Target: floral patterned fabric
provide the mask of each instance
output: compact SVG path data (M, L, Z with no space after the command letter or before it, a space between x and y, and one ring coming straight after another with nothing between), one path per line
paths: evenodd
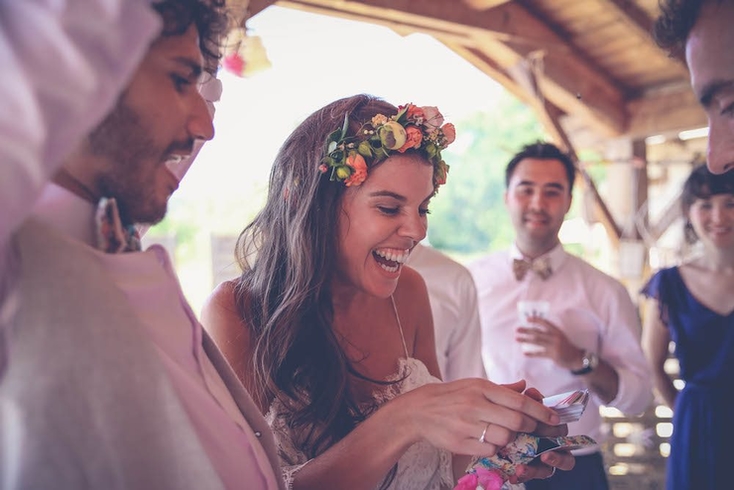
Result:
M517 465L528 464L534 459L545 452L558 449L573 450L596 446L597 442L587 436L583 435L560 437L541 437L523 433L519 433L514 441L502 448L492 457L477 458L472 462L468 471L468 475L477 475L479 478L469 479L461 479L455 490L473 490L481 488L476 485L484 474L491 471L505 480L515 473ZM481 485L483 490L490 488L499 488L499 486L491 486Z

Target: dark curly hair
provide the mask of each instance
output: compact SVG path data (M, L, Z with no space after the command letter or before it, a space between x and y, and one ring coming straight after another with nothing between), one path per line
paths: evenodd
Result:
M720 3L724 0L660 0L659 4L661 12L653 27L653 36L658 45L662 48L667 50L672 54L680 54L684 51L686 42L690 33L698 18L702 5L710 1L716 1Z
M688 214L695 201L699 199L707 199L713 196L724 194L729 194L734 195L734 172L730 172L723 174L714 174L707 168L706 164L702 164L694 168L684 184L680 198L681 210L685 219L684 234L686 240L690 245L696 242L698 238L688 218Z
M523 146L520 151L514 155L507 165L505 172L505 182L507 188L518 164L523 160L527 158L531 158L543 160L557 160L561 162L567 174L569 185L569 194L572 193L577 170L573 161L569 155L553 144L539 141Z
M199 35L200 48L204 59L204 68L213 75L216 71L221 54L220 47L229 27L229 19L226 8L226 0L161 0L153 3L153 8L159 13L163 20L162 37L182 35L193 23L196 27Z

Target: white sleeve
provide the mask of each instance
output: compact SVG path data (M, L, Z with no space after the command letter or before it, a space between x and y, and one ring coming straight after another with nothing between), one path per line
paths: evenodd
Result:
M0 84L0 248L5 245L10 235L28 214L41 189L60 165L64 157L84 135L108 113L161 27L159 15L150 8L150 0L24 0L0 2L0 64L3 68Z
M450 285L455 288L459 306L457 322L452 333L445 363L444 381L450 381L463 378L473 377L486 378L481 355L481 328L476 287L470 272L466 269L457 279L454 285Z
M641 348L640 339L641 330L639 314L624 286L617 282L614 291L609 291L609 299L607 315L609 319L605 332L602 338L600 357L614 367L619 377L619 386L617 395L613 401L607 405L617 408L627 415L636 415L645 411L653 400L653 394L652 375L647 361Z

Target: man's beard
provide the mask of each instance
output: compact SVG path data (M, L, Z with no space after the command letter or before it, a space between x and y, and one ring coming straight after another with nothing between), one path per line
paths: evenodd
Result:
M159 165L163 165L163 159L166 152L157 148L152 139L150 129L144 126L139 115L125 104L123 95L114 109L89 136L89 147L94 156L102 157L108 162L106 168L97 178L96 186L104 197L114 197L117 202L121 219L125 224L142 223L156 223L162 220L166 213L167 204L155 203L156 169Z

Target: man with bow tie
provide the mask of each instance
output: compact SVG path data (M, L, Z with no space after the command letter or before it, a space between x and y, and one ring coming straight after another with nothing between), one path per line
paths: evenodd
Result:
M580 421L569 424L569 435L586 434L601 444L604 439L599 412L599 405L612 406L627 414L643 413L653 398L648 367L639 343L640 329L638 313L623 285L579 258L566 252L559 241L558 232L571 205L576 169L570 157L551 144L538 142L526 146L512 158L506 168L505 202L516 233L515 241L510 250L489 255L469 265L477 287L482 333L482 355L488 378L497 383L507 383L523 379L546 395L587 388L593 395ZM558 472L549 479L526 483L527 490L580 488L592 490L609 488L599 446L578 452L574 469L568 472ZM547 317L531 317L524 326L518 315L518 303L522 301L545 301L549 306Z

